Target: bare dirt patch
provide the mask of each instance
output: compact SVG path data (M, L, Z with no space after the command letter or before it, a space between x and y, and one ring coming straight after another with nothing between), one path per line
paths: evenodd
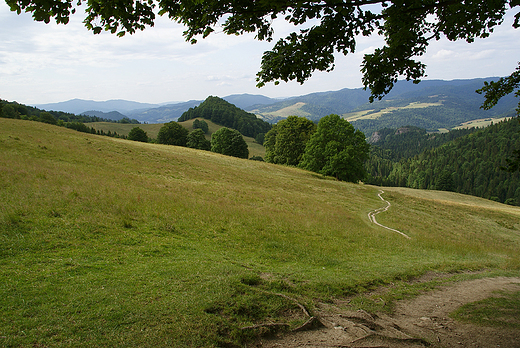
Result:
M390 347L479 347L483 348L492 347L511 348L520 346L520 329L478 326L453 320L448 315L463 305L491 297L495 291L518 291L520 287L520 278L497 277L472 280L452 284L424 294L412 299L398 302L392 315L382 314L372 315L364 311L347 311L343 305L320 304L315 312L324 326L311 331L296 332L258 342L255 346L264 348L285 347L289 348L300 347Z

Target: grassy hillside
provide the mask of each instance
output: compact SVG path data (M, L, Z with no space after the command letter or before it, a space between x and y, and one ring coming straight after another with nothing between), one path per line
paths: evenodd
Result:
M420 275L429 270L448 271L489 268L517 271L520 265L520 209L476 198L449 193L391 189L383 196L393 204L389 211L378 215L378 221L409 234L410 240L370 223L367 213L384 205L377 196L379 188L334 181L306 171L184 148L135 142L87 134L36 122L0 119L0 285L0 346L72 346L207 347L228 346L245 342L254 330L242 328L265 323L287 323L293 328L306 320L297 303L305 306L312 312L315 301L343 297L380 284Z
M128 135L131 129L137 126L144 130L150 138L155 139L159 131L163 124L142 124L138 125L130 124L125 124L102 122L95 122L87 124L93 127L97 130L116 132L122 135ZM249 152L249 157L256 156L265 157L265 148L261 145L255 142L253 138L243 136L248 146ZM203 120L209 125L209 131L206 136L209 141L211 138L211 134L223 127L218 125L217 125L209 120ZM193 129L193 120L189 120L179 123L192 132Z

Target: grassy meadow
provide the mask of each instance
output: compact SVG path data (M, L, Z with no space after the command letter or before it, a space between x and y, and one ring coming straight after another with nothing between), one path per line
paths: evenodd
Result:
M299 305L305 306L312 314L314 303L354 295L376 286L418 276L430 271L452 272L484 269L518 274L520 263L520 209L473 197L444 192L428 192L386 187L384 196L392 205L388 212L377 215L377 221L410 235L410 240L370 223L367 213L385 205L378 197L379 187L341 182L302 170L179 147L142 143L82 133L48 124L0 118L0 322L0 347L84 347L101 346L124 347L227 347L246 344L257 332L243 328L272 323L286 323L293 329L307 320Z
M149 138L156 139L159 131L163 124L126 124L103 122L88 123L88 126L92 126L97 130L102 130L106 132L110 131L126 136L132 128L139 127L146 132ZM254 138L243 136L248 146L249 152L249 157L258 156L265 157L265 148L261 145L255 142ZM216 124L209 120L204 120L208 125L209 130L205 137L211 141L211 135L216 131L223 127ZM195 119L185 121L179 123L191 132L193 129L193 123Z

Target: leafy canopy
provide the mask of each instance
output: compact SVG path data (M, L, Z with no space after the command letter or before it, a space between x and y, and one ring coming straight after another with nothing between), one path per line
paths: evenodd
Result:
M340 180L354 182L361 180L366 176L366 171L364 167L365 160L368 159L369 149L369 144L365 141L365 136L361 131L357 130L346 120L335 114L331 114L320 119L316 131L310 138L306 145L306 149L299 167L325 175L333 176Z
M247 144L243 138L242 134L238 131L234 129L223 127L218 130L212 134L211 141L211 151L217 153L230 156L247 159L249 155L249 152Z
M264 145L266 150L265 161L277 164L294 165L295 166L299 164L305 151L305 147L307 142L316 129L316 125L311 121L305 117L289 116L287 119L279 121L265 136Z
M186 146L190 148L209 151L211 150L211 145L210 141L206 139L205 134L205 133L202 129L198 128L188 134Z
M135 127L130 130L130 131L127 138L129 140L144 142L148 142L149 140L147 133L142 129L139 127Z
M186 146L187 138L189 131L177 122L173 121L163 125L160 129L157 138L157 143L161 144L181 146Z
M32 12L34 20L48 22L53 18L58 23L66 24L79 6L86 5L84 25L95 33L105 30L120 36L153 26L156 14L166 15L173 20L186 26L184 33L185 39L195 44L198 36L204 38L221 26L224 33L238 35L253 31L258 40L272 41L274 32L272 24L274 19L281 17L295 26L296 30L278 41L272 49L263 54L260 72L256 75L259 87L266 83L293 80L303 83L316 71L331 71L334 67L334 52L346 54L354 52L356 48L356 36L377 33L384 36L385 44L373 53L365 55L362 65L363 84L372 91L371 99L380 98L390 90L400 75L416 82L425 75L425 65L417 59L425 53L430 40L439 40L442 36L453 41L461 39L471 43L477 38L487 38L495 27L501 24L507 9L520 6L520 0L467 0L463 1L445 0L316 0L302 1L268 0L245 1L241 0L104 0L6 0L12 11ZM517 29L520 25L520 13L516 13L513 26ZM301 27L308 22L311 27Z

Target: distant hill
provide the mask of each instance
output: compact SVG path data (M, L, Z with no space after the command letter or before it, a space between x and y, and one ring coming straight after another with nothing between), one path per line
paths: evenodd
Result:
M171 121L175 121L186 111L190 108L194 107L200 104L203 101L194 100L186 102L166 105L158 107L136 110L134 110L128 113L128 117L134 118L142 122L155 123L166 123Z
M344 89L337 91L314 93L302 96L285 99L269 105L264 105L251 109L245 109L254 113L265 120L274 123L291 115L306 117L312 120L317 120L324 116L334 113L341 115L351 111L367 103L370 93L361 89Z
M513 115L518 102L512 95L505 96L495 108L486 111L479 108L485 98L474 91L483 86L484 81L497 80L495 78L447 81L441 80L425 80L418 84L407 81L398 81L392 91L380 101L368 103L370 93L360 88L315 93L279 100L260 95L236 94L221 98L228 102L270 123L274 123L291 115L303 116L315 121L324 116L334 113L342 116L369 136L375 131L384 128L397 128L405 126L416 126L432 131L445 128L450 129L472 120L486 118L497 118ZM40 109L80 113L90 110L98 110L104 112L117 111L130 118L149 123L161 123L178 120L184 112L199 105L203 100L193 100L186 102L164 105L140 103L121 100L100 102L76 99L60 103L38 105Z
M261 106L249 111L268 121L273 123L290 115L302 116L316 121L326 115L333 113L341 115L351 122L354 126L369 135L375 131L384 128L397 128L405 126L414 126L424 128L428 130L436 130L444 128L450 129L470 120L485 118L496 118L513 115L518 102L512 95L505 96L496 107L487 111L480 109L485 97L474 92L483 85L484 81L494 80L498 78L459 80L450 81L438 80L429 80L416 84L406 81L399 81L391 92L380 101L368 103L369 92L362 89L344 89L337 91L317 93L286 99L273 104Z
M179 119L179 122L190 120L196 118L202 118L210 120L219 125L238 130L242 135L255 138L259 134L268 132L271 128L270 124L258 118L253 114L245 111L226 101L219 97L209 96L204 102L199 105L184 112Z
M520 172L511 173L501 168L508 166L506 161L520 145L520 125L517 118L499 122L482 129L475 128L455 130L442 134L429 134L423 129L412 127L405 127L397 129L384 129L374 133L371 138L372 144L370 159L365 163L369 176L367 183L388 186L398 186L423 189L452 191L490 199L513 205L520 205Z
M236 94L221 98L223 99L239 108L246 110L249 110L255 107L262 105L273 104L279 101L278 99L270 98L262 95L240 94Z
M76 114L80 114L90 110L95 110L105 112L117 111L126 115L126 112L139 109L153 108L159 106L156 104L142 103L124 100L119 100L97 101L77 99L73 99L68 101L56 103L43 104L33 105L38 108L45 110L52 110L68 112Z
M81 112L82 115L93 116L105 119L113 120L117 121L127 117L128 116L124 115L117 111L106 112L91 110L90 110L82 113Z

